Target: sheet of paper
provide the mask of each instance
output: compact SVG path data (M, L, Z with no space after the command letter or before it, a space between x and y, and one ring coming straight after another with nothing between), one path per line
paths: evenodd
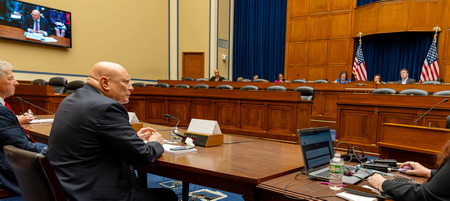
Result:
M345 192L340 192L342 193L337 193L336 196L342 198L346 200L353 201L377 201L377 198L367 197L353 194Z
M43 40L43 42L57 42L57 40L55 38L51 37L45 37L41 40Z
M30 124L41 123L52 123L54 119L35 119L29 122Z
M174 151L169 149L177 147L182 147L182 146L167 144L163 144L163 145L165 152L166 153L179 154L184 153L197 152L197 149L195 148L183 150Z
M135 123L139 123L139 121L135 113L133 112L128 112L129 118L129 120L130 124Z
M208 120L198 119L192 118L188 128L187 131L188 132L204 134L209 135L218 134L222 134L219 126L217 121L213 120Z

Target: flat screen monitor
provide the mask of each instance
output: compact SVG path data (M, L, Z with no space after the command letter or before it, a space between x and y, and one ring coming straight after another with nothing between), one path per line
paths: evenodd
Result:
M0 0L0 38L10 39L29 42L63 47L68 48L72 47L72 28L71 12L69 12L40 5L30 3L21 1L9 0Z

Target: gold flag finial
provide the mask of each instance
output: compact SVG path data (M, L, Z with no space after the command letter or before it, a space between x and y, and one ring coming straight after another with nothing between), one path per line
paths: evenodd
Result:
M364 35L362 34L364 33L360 32L356 35L359 37L359 43L361 47L362 45L362 38L360 38Z
M434 32L435 30L434 41L436 41L436 39L439 31L440 33L441 29L439 26L435 26L433 29Z

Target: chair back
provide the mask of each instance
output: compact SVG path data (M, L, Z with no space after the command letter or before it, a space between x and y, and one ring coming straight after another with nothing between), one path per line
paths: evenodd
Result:
M271 86L267 88L267 91L286 91L286 88L284 86L274 85L275 86Z
M397 92L397 91L391 88L379 88L374 90L373 89L372 94L388 94L388 95L392 94L396 94Z
M407 89L400 91L399 94L412 95L428 96L429 94L429 92L421 89Z
M440 91L433 93L433 96L450 96L450 90L444 90Z
M209 81L209 79L207 78L199 78L195 81Z
M170 87L169 84L165 83L158 83L156 84L152 87L163 88L169 88Z
M294 91L299 92L300 92L301 98L303 100L305 100L312 101L314 97L314 88L307 86L302 86L295 88Z
M192 87L195 89L208 89L209 87L209 85L205 84L198 84Z
M62 77L54 77L49 80L48 84L52 86L54 93L63 94L65 93L67 83L67 79Z
M218 89L231 90L234 88L230 85L229 85L223 84L225 85L219 85L215 88Z
M190 88L190 86L185 84L178 84L173 87L175 88Z
M183 77L182 80L187 81L194 81L194 78L190 77Z
M76 81L72 81L68 83L66 89L65 94L69 94L73 93L76 89L83 87L86 83L84 81L78 80L74 80Z
M253 82L270 82L268 80L264 79L257 79L253 80Z
M36 79L32 81L31 80L31 85L46 85L47 84L46 80L42 79Z
M258 87L257 87L253 85L247 85L239 89L242 90L247 90L254 91L258 91Z
M237 82L251 82L251 80L249 79L240 79L242 80L237 80Z
M11 145L6 145L3 149L7 161L13 170L21 190L21 196L23 201L66 201L67 199L59 180L56 175L47 158L41 154L17 148Z
M315 80L314 83L328 83L328 81L323 79L317 79L319 80Z
M131 85L134 87L146 87L148 86L144 83L140 82L136 82Z
M303 79L296 79L291 81L293 82L291 83L307 83L307 81Z
M431 85L438 85L443 84L441 82L437 81L426 81L422 82L422 84Z

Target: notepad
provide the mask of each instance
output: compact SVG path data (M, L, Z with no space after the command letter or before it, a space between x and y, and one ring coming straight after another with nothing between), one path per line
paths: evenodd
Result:
M41 123L51 123L55 120L53 119L35 119L29 122L30 124Z
M197 149L195 148L183 150L174 151L169 149L177 147L181 147L183 146L175 145L167 144L163 144L163 146L166 154L167 153L177 154L186 153L193 153L197 152Z
M362 196L349 193L345 192L340 192L342 193L337 193L336 196L342 198L346 200L353 201L377 201L377 198L369 197Z

